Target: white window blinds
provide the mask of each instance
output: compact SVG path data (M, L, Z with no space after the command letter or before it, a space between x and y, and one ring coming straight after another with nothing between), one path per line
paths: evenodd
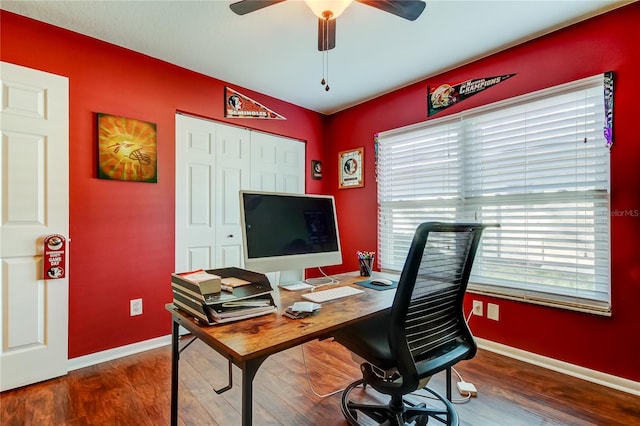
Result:
M415 229L419 223L427 221L468 221L500 224L500 229L487 229L473 269L471 289L506 296L597 312L609 312L609 150L603 135L604 118L603 77L598 76L422 124L379 134L378 144L379 258L382 269L401 270Z

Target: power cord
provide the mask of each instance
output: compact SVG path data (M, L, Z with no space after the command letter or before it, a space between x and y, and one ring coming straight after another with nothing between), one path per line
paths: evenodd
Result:
M421 393L422 389L410 393L410 395L426 399L439 400L435 397L430 394ZM452 398L451 403L456 404L461 404L469 402L471 400L472 394L468 393L464 398ZM460 374L456 369L452 367L452 371L457 375L460 381L459 383L465 383Z
M320 394L314 389L310 379L304 350L304 344L303 344L301 345L300 345L302 353L303 363L305 370L305 375L310 389L313 394L318 397L323 398L342 392L345 388L342 388L326 394Z
M450 369L455 373L459 380L457 383L458 389L462 396L465 392L466 394L465 398L458 399L452 398L451 402L454 404L461 404L469 402L473 396L478 395L474 385L464 380L459 372L453 367ZM306 379L310 389L313 394L318 397L323 398L334 395L344 390L344 388L339 389L326 394L320 394L314 389L310 378L304 350L304 343L299 347L301 347L302 356ZM410 395L428 399L437 399L431 395L421 394L420 390L410 393ZM467 325L470 319L473 315L473 309L466 318ZM319 268L323 274L325 273Z
M338 284L341 282L333 277L326 274L320 266L318 269L324 277L312 278L307 278L304 282L308 284L313 286L313 289L310 291L314 291L316 288L329 285Z
M464 380L459 372L453 367L450 369L455 373L458 378L457 387L460 394L465 397L461 399L452 398L451 402L455 404L461 404L466 403L470 401L472 397L477 395L477 391L474 385L465 381ZM419 390L410 394L412 395L428 399L438 399L428 394L417 393L421 391ZM470 320L473 315L473 311L472 309L464 321L468 324Z
M462 377L459 372L452 367L452 371L458 376L459 380L457 383L457 387L460 394L464 396L466 393L466 397L462 401L462 403L466 403L473 397L477 396L477 390L475 386L471 383L465 381ZM473 310L472 308L465 320L468 326L470 320L473 315Z
M323 398L334 395L343 391L344 387L331 392L325 394L321 394L316 391L313 386L310 377L304 349L304 344L300 345L302 354L303 363L305 370L305 375L309 388L314 395L318 397ZM467 403L472 397L471 393L468 393L466 397L461 399L456 399L452 398L452 403L457 404ZM430 395L419 393L419 390L414 392L410 393L410 395L428 399L433 399L435 400L438 399ZM461 383L465 383L461 375L456 369L452 367L452 371L457 375Z
M468 325L470 320L473 315L473 309L472 309L467 317L465 321L467 324Z

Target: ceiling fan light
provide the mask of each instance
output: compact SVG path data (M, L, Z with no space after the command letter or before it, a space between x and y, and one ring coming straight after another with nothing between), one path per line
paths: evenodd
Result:
M331 12L330 19L334 19L338 17L350 4L353 0L304 0L313 12L318 18L325 19L324 12L329 11Z

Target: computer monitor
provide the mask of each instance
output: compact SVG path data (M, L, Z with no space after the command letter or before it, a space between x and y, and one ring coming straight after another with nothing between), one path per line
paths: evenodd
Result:
M264 273L297 270L307 268L328 266L342 263L342 258L334 198L326 195L297 194L249 191L240 191L240 197L244 263L246 269Z

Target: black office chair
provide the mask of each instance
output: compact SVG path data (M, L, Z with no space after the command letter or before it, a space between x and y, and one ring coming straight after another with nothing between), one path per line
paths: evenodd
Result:
M358 415L363 414L381 424L390 425L404 425L413 421L418 425L425 425L430 418L452 425L459 424L457 413L451 402L451 367L458 362L475 356L477 347L463 315L463 300L474 258L485 226L480 224L450 224L430 222L421 224L416 231L400 277L392 307L379 315L358 322L334 333L335 340L366 361L361 364L363 378L349 385L342 394L342 412L350 425L359 425ZM352 396L352 391L361 385L371 387L380 393L391 396L387 405L376 405L360 396L357 403ZM442 402L436 407L427 407L425 403L413 404L405 395L423 388ZM426 386L431 376L446 369L446 397Z

